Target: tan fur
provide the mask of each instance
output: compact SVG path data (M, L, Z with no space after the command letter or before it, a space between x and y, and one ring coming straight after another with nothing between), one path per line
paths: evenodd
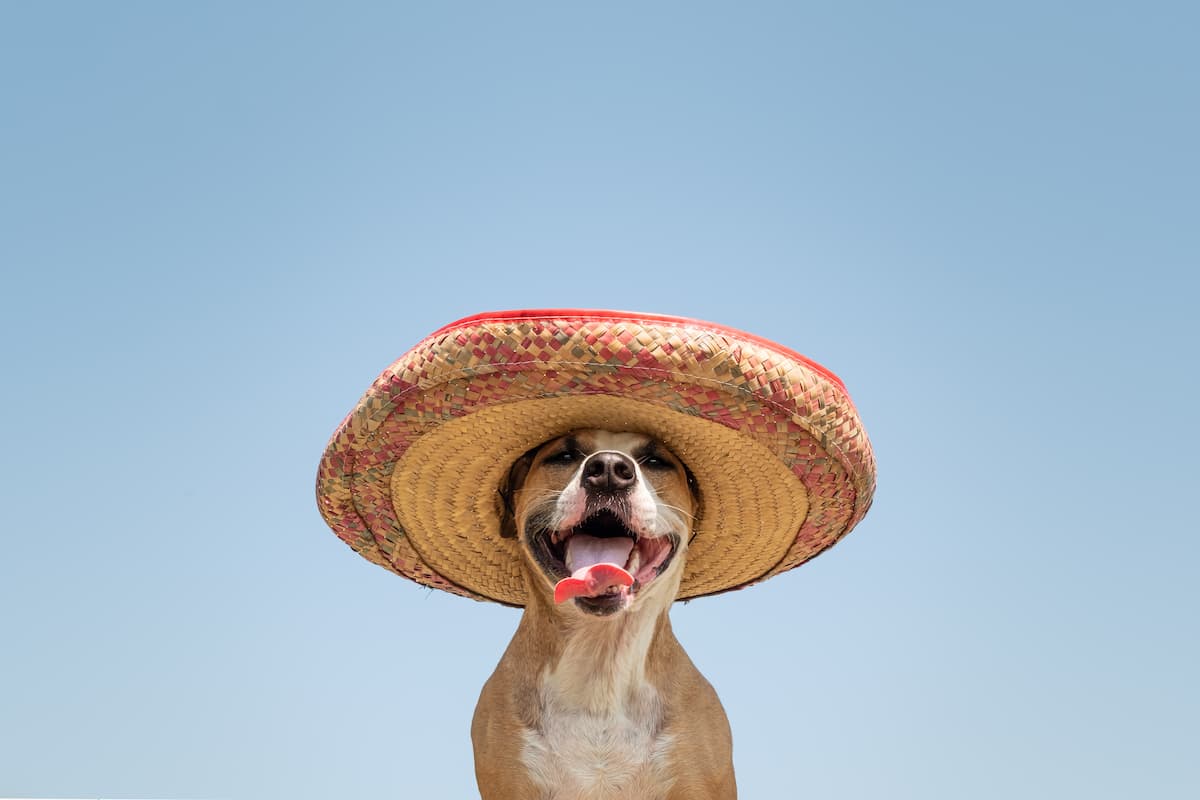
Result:
M672 632L668 615L682 576L689 530L684 524L674 558L659 576L633 595L627 607L608 616L589 615L571 601L554 605L553 582L531 554L527 535L520 535L530 593L518 629L480 696L472 726L477 781L483 800L605 800L619 797L641 800L726 800L736 797L728 721L714 690L693 665ZM511 506L517 530L522 532L534 505L555 502L569 510L568 481L579 476L574 469L545 461L558 441L543 446L515 469ZM656 524L679 526L695 512L695 501L683 465L659 448L670 468L638 469L638 478L661 515ZM582 454L609 449L631 454L650 439L641 435L586 431L572 435Z

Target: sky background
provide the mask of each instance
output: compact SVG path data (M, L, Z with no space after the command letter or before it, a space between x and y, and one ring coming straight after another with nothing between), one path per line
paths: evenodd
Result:
M693 316L752 331L812 357L845 379L877 451L880 484L872 512L846 540L808 565L748 590L675 607L676 634L720 694L732 723L740 796L872 800L1200 797L1196 379L1200 250L1200 14L1193 3L1017 3L0 3L0 418L8 445L0 469L0 797L349 798L476 797L468 728L478 692L515 628L519 612L427 590L362 560L325 528L312 496L316 467L329 435L378 373L431 330L480 310L556 306L617 308Z

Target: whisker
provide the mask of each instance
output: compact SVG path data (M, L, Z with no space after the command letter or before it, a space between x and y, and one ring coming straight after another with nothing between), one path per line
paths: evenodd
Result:
M672 511L687 518L689 522L693 522L696 518L695 514L687 511L680 507L665 503L660 503L660 508Z

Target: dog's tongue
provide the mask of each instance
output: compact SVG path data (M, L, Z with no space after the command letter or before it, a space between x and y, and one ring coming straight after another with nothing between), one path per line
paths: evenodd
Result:
M555 602L560 603L575 597L595 597L605 593L614 586L631 586L634 578L619 565L626 563L633 546L633 540L627 537L598 538L583 534L575 534L567 542L566 564L572 575L559 581L555 588Z

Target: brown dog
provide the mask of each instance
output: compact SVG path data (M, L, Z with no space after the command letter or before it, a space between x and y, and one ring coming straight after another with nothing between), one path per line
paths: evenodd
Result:
M477 781L483 800L599 800L622 797L637 800L698 800L736 798L729 725L716 693L688 658L672 631L667 614L679 590L697 498L688 468L651 436L586 429L552 440L524 455L513 467L503 491L506 531L519 538L529 590L519 628L479 698L472 726Z

